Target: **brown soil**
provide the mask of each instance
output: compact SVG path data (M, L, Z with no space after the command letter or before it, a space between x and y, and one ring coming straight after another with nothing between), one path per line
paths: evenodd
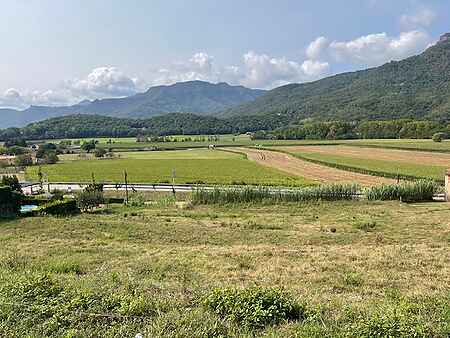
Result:
M391 179L356 173L316 164L296 158L293 156L273 151L244 148L228 148L227 151L242 153L247 155L248 159L257 162L258 164L273 168L311 180L323 183L358 183L364 186L369 186L386 183L393 183L396 181Z
M329 155L333 155L353 157L364 159L368 159L389 161L413 163L428 165L445 166L450 168L450 154L429 152L421 151L386 149L345 146L294 146L290 147L278 148L289 152L308 153L317 153Z

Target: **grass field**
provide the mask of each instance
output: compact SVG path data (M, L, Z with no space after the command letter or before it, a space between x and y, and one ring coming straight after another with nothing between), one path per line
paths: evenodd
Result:
M397 160L394 153L391 160L386 160L387 156L378 156L374 150L372 156L370 148L365 152L359 149L350 156L349 147L338 147L332 146L329 150L327 145L323 147L307 147L303 149L303 147L293 147L279 148L275 147L272 149L280 149L302 158L321 162L321 163L352 168L362 172L371 172L390 175L393 177L397 174L422 178L428 178L443 181L445 173L449 166L444 165L445 160L439 165L432 165L433 160L423 161L413 152L410 153L410 160L403 158ZM438 155L432 155L437 156L435 160L438 162Z
M450 241L450 211L446 203L404 204L396 202L326 202L309 204L251 205L205 207L197 206L189 210L180 210L171 205L137 208L114 205L107 211L68 218L39 217L0 221L0 336L13 337L63 336L68 337L133 337L140 332L143 337L358 337L446 337L450 329L450 254L448 249ZM304 318L257 329L217 316L202 302L213 289L219 287L245 288L256 285L260 288L277 287L307 309Z
M121 153L119 159L96 159L71 161L72 157L68 157L61 163L41 167L42 172L46 175L50 182L87 182L91 180L91 174L94 173L96 180L100 182L123 182L123 171L127 169L129 182L138 183L167 183L172 182L172 173L175 168L176 175L175 182L179 184L185 183L190 184L200 183L211 184L238 184L299 185L311 184L302 178L283 173L275 169L266 168L245 159L242 155L204 149L200 150L171 151L161 152L143 152ZM27 174L30 179L37 180L38 167L28 167Z

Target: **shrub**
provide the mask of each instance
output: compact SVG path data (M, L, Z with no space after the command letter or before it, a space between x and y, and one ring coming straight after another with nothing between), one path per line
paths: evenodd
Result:
M150 298L145 298L136 292L125 293L121 292L107 292L85 290L81 289L75 290L56 281L48 275L37 275L18 278L11 283L0 285L0 300L4 302L7 298L9 305L2 305L1 319L7 319L8 325L27 331L29 337L48 337L74 337L68 334L69 330L79 330L83 332L87 327L105 331L118 323L125 325L135 322L138 318L149 319L156 314L158 305ZM104 333L95 336L110 336Z
M103 148L96 148L94 154L95 157L100 158L104 157L106 155L107 151Z
M12 190L11 186L0 186L0 217L9 217L14 216L19 214L20 212L21 203L23 195L22 194Z
M432 140L435 142L441 142L445 139L447 135L445 133L439 132L440 133L436 133L432 136Z
M18 166L30 166L34 163L30 154L24 154L22 155L18 155L15 159L15 165Z
M77 205L77 200L57 200L46 204L40 207L37 212L41 214L48 215L59 216L63 216L76 214L80 211Z
M229 288L213 290L204 302L205 306L221 317L225 318L251 328L261 328L267 325L272 325L277 324L283 321L303 319L306 311L304 306L300 305L295 302L281 290L276 288L268 288L253 287L245 289L235 289Z
M348 330L348 337L354 337L369 338L373 337L388 338L392 337L399 338L424 338L433 337L431 328L426 326L423 322L417 319L412 313L408 313L397 307L396 308L381 312L376 313L369 316L362 314Z
M105 202L104 196L102 191L96 190L90 190L86 189L78 193L76 199L77 206L83 211L93 210L96 207Z
M439 192L440 188L438 184L429 180L422 180L414 182L405 182L398 184L392 184L376 186L368 189L366 192L366 197L370 200L397 200L415 202L428 201L432 201L435 194Z

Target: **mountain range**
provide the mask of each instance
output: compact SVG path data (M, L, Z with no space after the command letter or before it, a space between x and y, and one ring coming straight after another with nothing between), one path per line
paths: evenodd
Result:
M152 87L145 92L122 98L101 99L92 101L87 100L71 106L52 107L44 106L32 106L22 111L11 109L0 109L0 128L24 126L29 123L55 117L76 114L92 114L126 118L146 118L169 113L194 113L200 115L214 115L228 108L250 101L264 94L264 90L251 89L240 86L232 86L225 83L214 84L201 81L191 81L178 83L168 86L158 86Z
M399 61L393 61L379 67L332 76L315 82L282 86L269 91L251 89L240 86L231 86L225 83L214 84L200 81L181 82L168 86L151 87L147 92L123 98L105 99L90 101L84 101L74 106L58 107L33 106L23 111L8 109L0 109L0 128L15 126L22 126L30 122L74 114L90 114L124 118L147 118L174 113L191 113L227 119L243 118L258 125L250 126L254 131L260 125L267 127L278 127L281 122L289 124L299 124L306 120L325 121L348 121L410 119L429 120L445 123L450 122L450 32L441 37L439 41L421 54Z

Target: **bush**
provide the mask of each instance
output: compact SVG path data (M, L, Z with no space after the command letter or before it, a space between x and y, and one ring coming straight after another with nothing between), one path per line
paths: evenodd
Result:
M102 191L96 190L85 189L77 194L76 201L78 208L85 212L89 210L92 210L105 202L104 196Z
M18 155L15 159L15 165L18 166L30 166L34 163L30 154L24 154L22 155Z
M435 142L441 142L445 139L447 135L445 133L439 132L441 133L436 133L432 136L432 140Z
M433 181L427 180L421 180L414 182L405 182L398 184L392 184L376 186L368 189L365 194L369 200L398 200L410 202L432 201L435 194L439 192L440 188L438 184Z
M283 321L303 319L306 313L306 309L292 300L289 296L283 293L282 290L275 288L268 288L252 287L245 289L233 289L229 288L213 290L204 302L205 306L221 317L225 318L251 328L261 328L267 325L272 325L277 324Z
M77 200L58 200L46 204L40 207L37 212L44 215L63 216L71 215L79 213L79 209L77 205Z
M103 148L96 148L94 154L95 157L100 158L104 157L106 155L107 151Z
M21 203L23 195L22 194L12 190L11 186L0 186L0 217L9 217L17 215L20 213Z
M348 337L354 337L369 338L373 337L388 338L392 337L399 338L426 338L434 336L430 327L428 327L421 321L416 318L412 313L408 313L400 308L396 308L385 311L376 313L369 316L362 314L348 330Z

